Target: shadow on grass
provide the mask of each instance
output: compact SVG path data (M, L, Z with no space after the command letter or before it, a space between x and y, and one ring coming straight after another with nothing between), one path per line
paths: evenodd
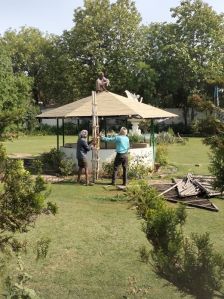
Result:
M170 285L170 284L174 285L178 289L181 294L182 299L183 298L187 295L189 295L193 296L197 299L213 299L217 298L224 299L224 293L220 291L214 291L213 293L209 293L201 292L197 289L196 291L192 290L183 282L179 281L178 278L173 275L173 277L170 277L170 276L160 272L156 270L154 270L155 274L159 277L164 279L167 280L167 283L164 283L164 287L166 287Z

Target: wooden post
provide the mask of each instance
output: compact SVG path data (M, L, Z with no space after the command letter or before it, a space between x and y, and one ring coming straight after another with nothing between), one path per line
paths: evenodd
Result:
M152 147L153 153L153 166L154 168L155 160L155 138L154 125L154 121L152 118L151 123L151 131L150 142Z
M57 117L57 150L59 150L59 120Z
M63 136L63 146L64 148L65 141L65 137L64 128L65 130L64 123L64 118L62 118L62 122Z
M92 150L92 175L93 183L98 179L99 169L99 151L100 147L99 128L99 122L97 112L96 93L95 91L92 91L92 137L94 141L94 144Z

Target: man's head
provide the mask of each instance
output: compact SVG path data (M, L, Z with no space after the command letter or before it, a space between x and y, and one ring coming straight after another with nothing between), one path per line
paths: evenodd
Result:
M124 127L123 126L120 130L119 135L123 135L126 136L127 134L127 129Z
M79 135L81 139L82 138L87 138L88 134L88 131L86 130L82 130Z
M102 72L99 73L99 78L102 80L104 76L104 73Z

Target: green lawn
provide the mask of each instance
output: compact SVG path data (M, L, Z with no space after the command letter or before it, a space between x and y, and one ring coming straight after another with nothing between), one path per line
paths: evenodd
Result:
M142 263L139 258L139 248L144 245L150 247L141 228L141 221L137 219L135 210L130 208L129 203L120 201L112 201L108 199L118 193L112 186L105 190L103 183L86 187L73 183L52 184L52 192L49 199L57 203L60 212L55 216L41 216L36 223L35 228L31 228L30 232L22 235L23 239L29 240L30 244L34 244L43 237L49 237L51 241L47 259L36 261L33 248L23 257L26 271L33 277L29 286L35 289L41 298L59 299L63 298L99 299L103 298L116 299L128 298L133 299L168 299L191 298L191 296L182 294L179 290L165 280L155 275L151 264ZM187 209L188 216L185 232L188 236L193 232L209 232L215 247L219 252L223 254L224 240L224 201L215 199L214 203L221 209L218 213L192 208ZM177 174L185 174L189 171L201 173L207 173L208 159L207 154L208 148L204 146L199 138L193 138L185 145L169 145L169 161L178 168ZM12 152L39 153L55 146L56 138L48 136L44 137L28 137L19 139L12 143L6 143L7 150ZM196 168L196 163L201 165Z
M174 165L177 169L177 175L182 176L188 174L186 173L200 174L204 175L209 174L208 165L209 167L209 158L208 154L210 148L202 143L203 139L201 138L189 138L185 145L181 144L173 144L168 146L168 163Z
M33 249L24 258L27 272L32 275L33 279L30 286L36 290L41 298L72 298L101 299L108 298L138 298L165 299L169 298L177 299L182 296L180 292L166 281L157 277L150 264L145 264L139 260L139 247L149 245L141 229L141 221L137 219L135 210L131 209L127 202L115 202L108 200L108 196L114 195L118 191L106 191L101 184L87 187L74 184L65 184L52 185L51 201L56 201L59 207L59 213L55 216L41 216L33 230L23 236L33 244L42 237L51 237L51 242L47 258L38 262L34 260ZM133 295L135 290L140 293ZM191 298L189 295L182 298Z
M57 147L57 140L56 136L23 136L16 139L9 141L3 142L6 148L8 154L22 153L27 154L37 155L41 153L49 151L52 148ZM76 139L77 141L77 136L65 136L65 143L75 142ZM60 136L60 145L62 145L62 136Z
M188 295L184 295L165 280L156 276L151 265L141 262L139 258L139 248L144 245L150 247L141 229L141 221L137 219L135 210L131 209L129 203L120 201L110 201L109 198L118 192L111 186L107 192L101 184L87 187L69 183L53 184L50 199L56 202L59 207L59 213L55 216L41 216L37 222L35 227L22 237L34 244L42 237L49 237L51 241L47 259L35 261L32 248L23 258L27 272L33 277L30 286L36 290L41 298L86 298L97 299L112 298L116 299L123 298L177 299L182 298L192 298ZM185 231L188 236L193 232L210 232L215 248L222 253L224 244L224 201L216 199L214 203L221 209L218 213L197 209L187 209L188 216ZM133 295L135 291L140 293Z

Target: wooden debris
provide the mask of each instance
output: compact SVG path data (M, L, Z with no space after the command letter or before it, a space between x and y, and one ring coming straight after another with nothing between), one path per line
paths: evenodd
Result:
M164 184L156 184L150 185L159 191L159 196L165 195L164 196L168 201L176 203L180 202L188 206L200 208L205 209L212 211L219 211L218 207L211 202L207 197L210 197L222 194L216 190L214 190L213 185L214 177L208 176L195 176L188 174L185 178L181 179L174 179L174 183Z
M178 180L174 179L174 182L177 183L178 183L177 189L179 197L194 196L195 196L201 193L201 189L195 184L190 173L189 175L188 173L187 177L180 180Z
M221 192L217 190L213 187L214 177L208 176L192 176L193 179L195 183L199 188L205 192L208 197L218 196L221 195Z

